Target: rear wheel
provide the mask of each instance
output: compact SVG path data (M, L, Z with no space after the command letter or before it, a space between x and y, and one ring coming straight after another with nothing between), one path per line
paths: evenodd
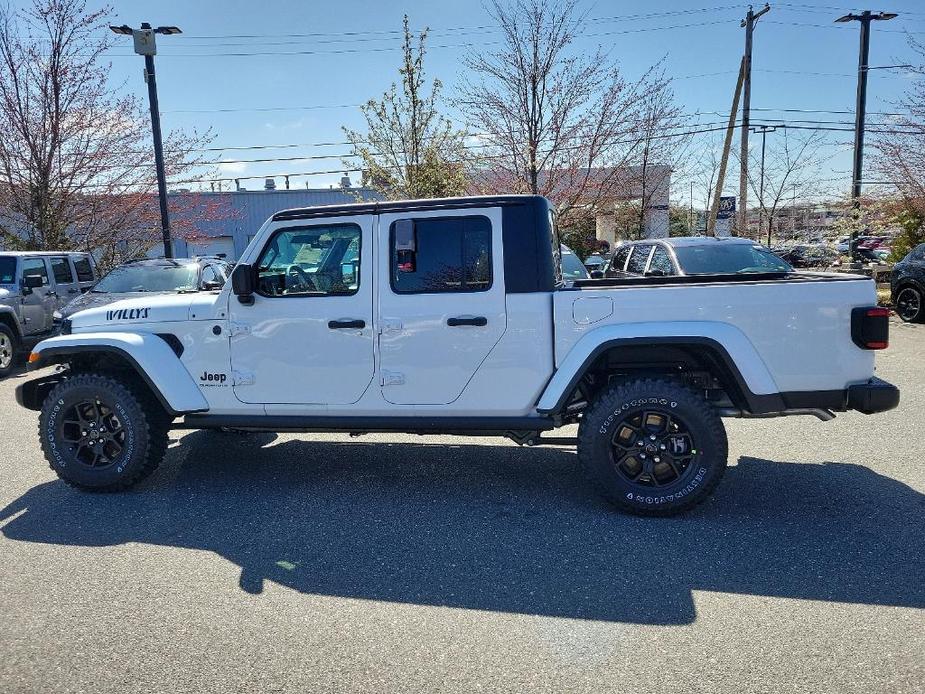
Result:
M62 480L75 487L93 491L116 491L128 488L153 472L165 454L168 438L169 419L155 399L140 387L108 375L82 374L64 380L52 390L43 404L39 422L39 431L42 448L51 467Z
M622 510L641 515L673 515L689 509L708 497L722 478L727 462L727 439L721 420L710 405L694 391L671 381L656 379L640 379L613 386L600 395L591 408L583 414L579 429L578 455L589 476L606 499Z
M6 324L0 323L0 378L4 378L10 374L13 368L15 358L18 347L18 341L15 334Z
M911 286L907 286L900 289L896 296L896 310L897 314L903 321L915 323L925 322L925 310L923 310L923 294L916 288Z

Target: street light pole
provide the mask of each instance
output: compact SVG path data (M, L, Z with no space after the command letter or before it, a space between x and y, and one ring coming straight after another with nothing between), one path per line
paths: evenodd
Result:
M859 211L861 191L866 110L867 83L870 36L870 27L871 21L885 21L898 17L896 13L883 12L873 13L866 9L859 15L851 13L838 18L834 22L841 23L857 21L861 24L858 69L858 77L856 97L856 117L851 195L854 209ZM852 234L850 244L850 254L853 261L857 256L856 248L859 229L855 228Z
M145 56L145 78L148 88L157 181L164 253L166 258L173 258L172 240L170 228L165 169L154 60L156 52L155 34L173 34L182 33L179 28L171 26L152 28L149 23L143 22L140 29L133 29L125 25L109 27L116 33L133 36L135 53Z

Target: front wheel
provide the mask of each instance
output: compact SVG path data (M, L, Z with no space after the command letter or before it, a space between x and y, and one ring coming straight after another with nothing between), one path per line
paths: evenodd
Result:
M720 419L712 407L693 390L668 380L656 379L639 379L615 385L604 391L583 415L579 428L578 456L586 471L604 497L621 510L640 515L669 516L688 510L708 497L718 484L726 468L728 449L726 434Z
M44 401L39 420L39 434L43 451L51 467L62 480L75 487L91 491L116 491L126 489L152 473L159 464L165 453L168 441L169 418L154 398L141 387L109 375L95 374L81 374L66 379L57 385Z
M0 323L0 379L9 375L13 369L18 344L16 336L12 330L4 323Z

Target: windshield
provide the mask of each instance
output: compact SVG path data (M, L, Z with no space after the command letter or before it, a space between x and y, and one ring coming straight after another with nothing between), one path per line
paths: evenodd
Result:
M579 259L578 256L571 252L562 252L561 257L561 265L563 277L570 280L581 279L588 279L589 275L585 267Z
M722 245L718 243L699 246L676 246L674 250L680 266L687 275L710 274L771 273L792 271L792 267L763 246L756 244L734 244Z
M198 264L159 265L127 264L116 268L106 275L92 290L98 293L162 292L197 290L198 286Z
M8 256L0 256L0 284L15 284L16 264L16 258Z

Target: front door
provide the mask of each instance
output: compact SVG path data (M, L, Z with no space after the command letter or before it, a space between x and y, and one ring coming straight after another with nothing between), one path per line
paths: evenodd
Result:
M30 290L24 287L22 291L22 304L23 330L25 335L33 335L46 332L51 329L53 313L57 306L56 294L50 284L45 258L36 258L22 258L21 263L21 279L30 276L39 276L42 280L42 286Z
M301 221L275 230L254 264L259 277L253 305L243 305L233 295L230 299L232 377L236 398L248 404L349 404L358 401L370 384L374 375L373 280L373 215L360 215L313 221Z
M458 397L506 330L506 316L500 208L473 210L449 210L382 214L379 223L379 265L383 274L379 295L381 386L384 399L395 404L450 404Z

